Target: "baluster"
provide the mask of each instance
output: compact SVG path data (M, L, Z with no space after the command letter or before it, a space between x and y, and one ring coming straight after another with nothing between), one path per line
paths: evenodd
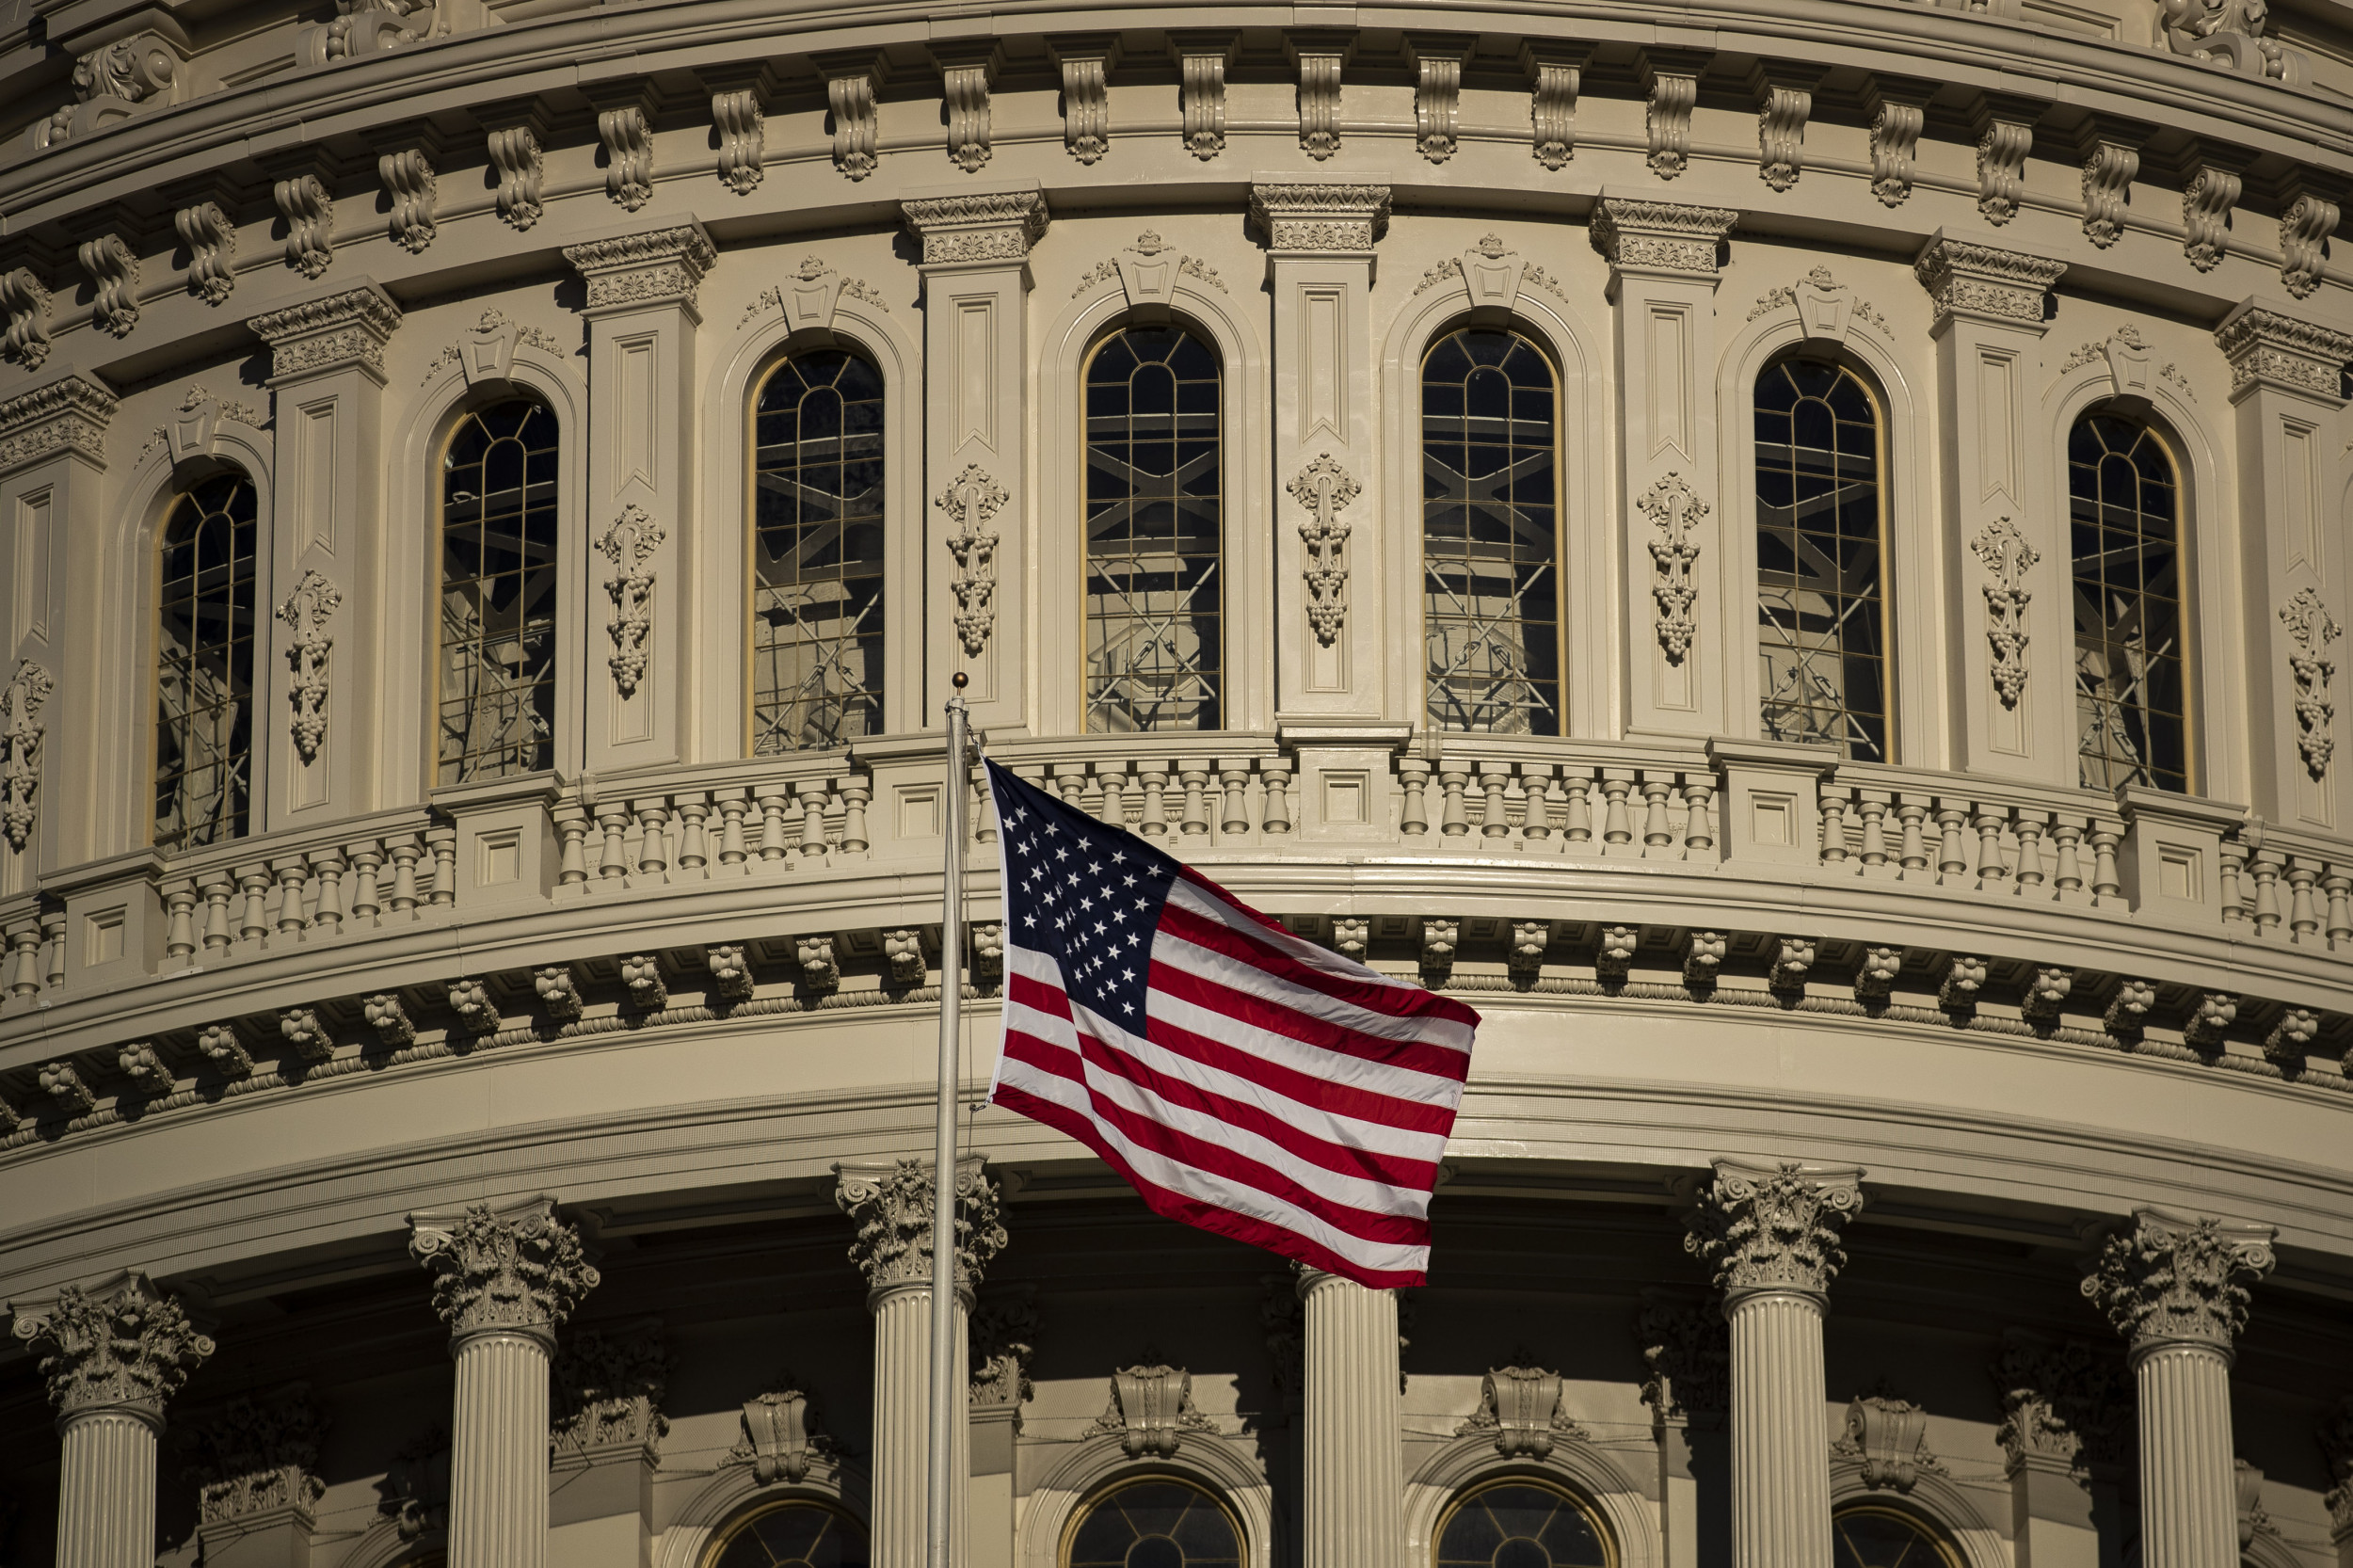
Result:
M1469 776L1465 765L1452 759L1445 759L1439 763L1438 772L1444 793L1441 831L1447 837L1467 836L1468 824L1464 797Z
M8 938L15 960L10 984L11 994L22 997L37 996L42 984L40 954L41 929L37 920L9 933Z
M2243 843L2226 839L2221 844L2218 895L2222 920L2229 922L2244 922L2248 917L2243 872L2247 852Z
M2051 831L2057 842L2057 866L2053 881L2060 896L2064 898L2080 891L2083 884L2078 847L2084 829L2080 824L2063 815L2054 818Z
M862 855L871 847L866 810L872 794L871 778L864 775L853 773L837 781L839 792L842 802L843 821L840 849L847 855Z
M776 784L760 786L755 791L755 800L761 813L761 824L759 855L763 863L785 860L789 853L787 822L790 795L789 785Z
M1845 811L1848 791L1846 786L1826 782L1817 790L1817 803L1822 821L1821 860L1826 866L1840 867L1849 857L1845 823Z
M422 841L414 835L406 835L392 840L390 847L394 865L394 879L391 904L395 914L412 915L419 903L417 867L422 852Z
M192 912L200 895L193 881L174 882L165 889L164 896L168 917L166 948L168 959L187 959L194 954L197 946Z
M598 872L600 881L614 882L625 879L630 872L627 846L629 813L626 803L613 802L600 805L597 810L597 820L602 839Z
M2281 869L2281 860L2277 852L2262 851L2249 856L2249 865L2255 883L2254 920L2259 936L2271 937L2281 922L2277 886Z
M2018 863L2014 879L2017 891L2023 896L2041 896L2045 872L2041 845L2047 824L2047 814L2041 809L2022 809L2017 813L2013 825L2018 846Z
M1715 779L1709 775L1686 776L1683 792L1687 813L1685 836L1685 857L1694 860L1716 860L1716 836L1712 809Z
M1164 838L1168 832L1164 796L1169 776L1166 764L1148 760L1139 764L1143 799L1138 828L1141 834L1148 838Z
M2319 934L2319 917L2313 895L2317 868L2299 856L2290 861L2286 872L2291 888L2290 907L2288 920L2292 939L2299 944L2309 943Z
M1672 775L1664 778L1645 770L1640 787L1646 803L1643 837L1645 857L1661 857L1669 856L1673 840L1668 800L1672 788Z
M1965 802L1952 803L1940 799L1936 804L1934 813L1940 831L1937 869L1940 882L1953 883L1969 874L1969 866L1963 829L1968 814Z
M1100 794L1097 820L1109 825L1123 827L1127 826L1125 798L1127 760L1096 760L1093 769Z
M1522 798L1522 837L1550 848L1554 831L1552 813L1555 768L1551 764L1523 763L1518 769Z
M589 814L577 804L566 803L552 808L551 820L558 838L560 849L557 885L564 888L579 888L587 882L584 850L584 841L590 824Z
M1590 854L1593 847L1593 834L1590 800L1593 784L1590 769L1573 764L1562 771L1561 784L1567 794L1562 832L1566 846L1572 853Z
M1602 787L1606 799L1604 828L1604 854L1621 853L1633 842L1633 834L1625 798L1635 783L1632 775L1612 769L1604 769L1602 776Z
M1186 839L1206 838L1209 832L1206 793L1209 776L1209 771L1195 762L1181 763L1179 777L1185 792L1184 814L1181 823L1182 834Z
M1899 869L1904 873L1924 872L1929 864L1925 842L1924 824L1927 812L1926 802L1905 798L1897 802L1896 808L1902 830Z
M1247 760L1221 760L1218 775L1224 787L1224 799L1219 826L1222 834L1229 836L1246 835L1250 829L1246 787L1249 781L1250 771Z
M1293 824L1289 791L1292 766L1288 760L1277 757L1261 760L1260 775L1264 787L1262 831L1271 835L1289 835L1292 830Z
M2116 855L2121 830L2120 824L2095 820L2089 828L2094 849L2093 892L2095 900L2114 899L2121 895Z
M1883 792L1858 790L1854 797L1860 825L1857 856L1865 874L1870 874L1888 867L1890 859L1886 836L1886 817L1892 803L1891 797Z
M729 868L743 866L749 858L744 829L744 818L751 805L748 792L741 787L716 791L715 801L722 818L720 833L719 864Z
M232 876L223 869L211 873L202 889L206 909L202 942L207 957L225 955L232 944L233 932L231 904L236 894L236 885Z
M976 765L969 771L973 794L972 818L976 841L984 844L995 843L998 838L999 824L992 789L989 784L984 767Z
M650 880L662 880L668 869L670 856L667 831L669 817L668 801L657 796L632 801L630 806L636 820L638 846L636 863L636 873Z
M673 807L680 824L677 866L688 880L701 879L706 873L708 852L706 823L710 809L707 796L700 792L673 796Z
M385 856L379 841L370 840L352 846L351 856L355 875L351 907L352 918L371 930L379 925L382 909L380 872Z
M238 867L237 874L243 898L238 936L242 941L256 942L268 934L267 900L272 882L267 867L260 865Z
M40 927L45 961L45 984L52 988L63 986L67 972L66 949L67 914L61 905L54 908L44 908L40 915Z
M1070 809L1081 815L1086 815L1083 801L1085 786L1086 765L1082 762L1052 764L1050 770L1054 789Z
M2328 909L2326 932L2332 949L2353 938L2353 877L2331 867L2323 879Z
M1510 763L1481 761L1475 764L1479 786L1484 797L1480 815L1480 829L1482 837L1491 838L1508 837L1511 832L1506 797L1510 777Z
M312 852L308 857L316 894L312 922L332 936L340 934L344 916L341 885L346 866L343 852L336 847L321 852Z
M1397 769L1402 793L1400 821L1401 835L1406 837L1426 836L1429 830L1426 796L1430 767L1426 760L1402 756L1398 760Z
M2001 843L2005 813L2001 808L1978 804L1975 809L1975 826L1979 841L1976 874L1980 889L1997 891L2009 876Z
M828 796L827 784L824 779L798 780L793 787L801 808L801 823L798 851L805 859L824 855L827 847L824 816Z
M299 934L307 926L304 895L309 877L309 867L299 856L278 858L270 863L276 877L278 892L276 929L282 936Z
M426 842L432 857L432 887L429 903L435 907L454 907L458 900L456 872L456 832L449 828L433 828L426 835Z

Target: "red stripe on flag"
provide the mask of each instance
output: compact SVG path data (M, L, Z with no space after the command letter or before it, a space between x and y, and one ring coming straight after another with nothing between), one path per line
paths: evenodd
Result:
M1476 1011L1459 1000L1377 975L1363 980L1307 964L1290 950L1292 944L1309 946L1271 918L1257 911L1191 868L1179 865L1177 874L1190 888L1225 906L1271 935L1252 942L1257 952L1279 959L1285 969L1269 961L1257 966L1369 1010L1398 1016L1442 1018L1475 1030L1480 1018ZM1353 961L1319 952L1317 957L1353 965ZM1256 935L1229 926L1236 936L1250 938Z
M1456 1084L1467 1079L1466 1053L1414 1040L1396 1040L1367 1034L1236 988L1156 956L1151 967L1150 987L1232 1018L1243 1026L1269 1030L1311 1047L1367 1062L1402 1068ZM1190 933L1171 932L1189 942L1194 939Z
M1457 1016L1458 1002L1415 988L1383 985L1338 977L1312 968L1232 925L1204 918L1171 900L1163 904L1159 926L1194 944L1305 990L1314 992L1376 1016L1416 1020L1442 1019L1448 1022L1465 1022Z

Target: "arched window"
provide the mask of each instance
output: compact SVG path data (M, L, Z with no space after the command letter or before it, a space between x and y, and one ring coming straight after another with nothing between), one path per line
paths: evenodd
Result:
M2144 424L2095 411L2079 418L2071 433L2069 454L2079 776L2082 786L2107 792L2126 783L2182 792L2189 788L2178 479L2174 464L2161 439Z
M515 398L489 405L466 415L448 440L442 466L440 617L438 708L438 784L450 785L545 771L553 766L559 573L558 512L558 428L552 411L534 398Z
M1888 760L1885 601L1882 579L1882 499L1879 413L1873 392L1851 372L1835 364L1800 359L1775 363L1759 376L1754 402L1759 627L1763 729L1768 738L1833 744L1842 757L1869 761Z
M1562 733L1556 382L1552 367L1532 342L1515 331L1480 328L1456 330L1431 344L1422 371L1422 573L1427 723L1433 729L1545 735Z
M231 472L203 481L176 498L161 533L160 554L153 842L160 850L185 850L244 836L248 832L252 775L257 515L255 488L246 475Z
M838 745L884 728L884 415L882 377L872 363L852 352L824 348L779 362L761 384L753 413L752 648L751 749L755 755Z
M1841 1508L1833 1514L1833 1568L1962 1568L1961 1558L1947 1541L1913 1514L1889 1508L1861 1503Z
M866 1535L854 1519L837 1508L808 1498L786 1499L748 1514L721 1534L702 1560L703 1568L867 1568L870 1560Z
M1606 1532L1589 1507L1565 1491L1532 1480L1511 1479L1486 1484L1455 1500L1438 1528L1434 1555L1435 1568L1609 1568L1613 1560Z
M1133 327L1116 331L1097 347L1087 370L1085 728L1094 731L1204 730L1221 728L1224 680L1221 377L1217 356L1206 343L1179 327Z
M1080 1511L1069 1531L1061 1568L1241 1568L1241 1535L1230 1513L1209 1492L1192 1482L1173 1478L1160 1477L1125 1482L1094 1498Z

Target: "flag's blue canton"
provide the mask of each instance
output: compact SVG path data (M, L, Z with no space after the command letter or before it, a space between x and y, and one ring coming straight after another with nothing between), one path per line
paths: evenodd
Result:
M1101 824L990 762L1006 864L1005 910L1014 942L1057 959L1071 1000L1139 1035L1144 1033L1150 955L1154 931L1178 863L1126 830Z

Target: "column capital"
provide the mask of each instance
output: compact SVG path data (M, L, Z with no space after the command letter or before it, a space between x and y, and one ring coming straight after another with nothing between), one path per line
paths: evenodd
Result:
M1730 1407L1730 1344L1723 1315L1705 1305L1656 1303L1641 1307L1637 1320L1637 1336L1646 1370L1640 1397L1652 1410L1654 1425L1688 1425L1708 1430L1721 1429Z
M849 1255L869 1281L871 1307L888 1293L903 1289L929 1289L932 1278L933 1173L929 1162L904 1159L894 1162L842 1162L835 1164L837 1203L859 1226ZM958 1160L955 1172L957 1256L955 1275L958 1293L968 1304L984 1272L1009 1239L1000 1220L998 1191L984 1174L984 1158L976 1155Z
M2004 1412L1995 1437L2006 1455L2006 1473L2041 1468L2062 1470L2079 1480L2088 1480L2094 1464L2119 1468L2128 1462L2135 1397L2131 1378L2110 1352L2104 1354L2081 1340L2054 1344L2011 1333L1988 1368Z
M356 366L383 380L382 350L402 319L402 312L379 285L364 279L359 284L248 319L248 325L272 350L272 384Z
M698 319L697 296L699 282L716 262L716 248L701 223L690 219L687 224L565 247L563 256L584 280L586 290L585 312L590 316L665 305L680 307Z
M1042 192L1033 183L1000 190L909 197L900 201L902 222L921 246L923 266L961 264L1025 264L1033 246L1045 233L1050 216Z
M70 1285L49 1299L9 1303L14 1333L34 1353L61 1428L82 1416L112 1411L127 1413L160 1430L165 1405L216 1349L213 1340L195 1330L179 1302L160 1292L142 1272L127 1272L88 1289Z
M2353 360L2353 336L2287 313L2283 304L2255 296L2236 305L2215 330L2215 341L2229 361L2232 373L2231 399L2235 402L2258 388L2285 392L2337 407L2344 404L2342 372L2346 362Z
M232 1536L286 1517L304 1528L312 1527L314 1503L324 1495L325 1485L315 1473L327 1424L304 1389L298 1387L266 1405L242 1396L230 1401L197 1432L200 1527L228 1525L241 1527Z
M1249 213L1271 255L1369 257L1387 228L1392 194L1388 185L1260 180L1252 184Z
M1714 1180L1692 1213L1684 1247L1709 1266L1730 1306L1744 1297L1771 1293L1802 1295L1820 1303L1847 1257L1838 1243L1840 1230L1862 1209L1861 1168L1815 1166L1787 1161L1768 1165L1731 1160L1714 1160Z
M2324 1496L2324 1502L2329 1512L2331 1542L2341 1546L2353 1542L2353 1396L2345 1396L2330 1411L2314 1434L2326 1460L2331 1487Z
M2276 1261L2270 1246L2275 1227L2171 1215L2153 1208L2137 1209L2131 1231L2109 1237L2080 1289L2128 1341L2135 1362L2158 1349L2178 1346L2204 1347L2229 1359L2249 1315L2249 1286L2270 1272Z
M483 1203L461 1208L410 1213L410 1256L433 1273L433 1306L451 1330L453 1344L480 1334L508 1332L551 1343L553 1329L568 1317L582 1297L599 1286L600 1275L587 1261L576 1231L554 1216L554 1199L542 1195L495 1208Z
M1915 278L1930 296L1935 314L1931 331L1943 331L1954 319L1965 319L2030 331L2039 337L2044 330L2043 297L2068 268L2063 262L1949 236L1941 229L1932 234L1914 264Z
M1737 224L1738 214L1733 210L1675 203L1606 193L1593 209L1589 231L1593 245L1610 265L1613 280L1629 275L1716 281L1718 248Z
M94 379L70 374L0 403L0 474L9 473L64 452L72 452L104 468L104 435L119 406L114 394Z

